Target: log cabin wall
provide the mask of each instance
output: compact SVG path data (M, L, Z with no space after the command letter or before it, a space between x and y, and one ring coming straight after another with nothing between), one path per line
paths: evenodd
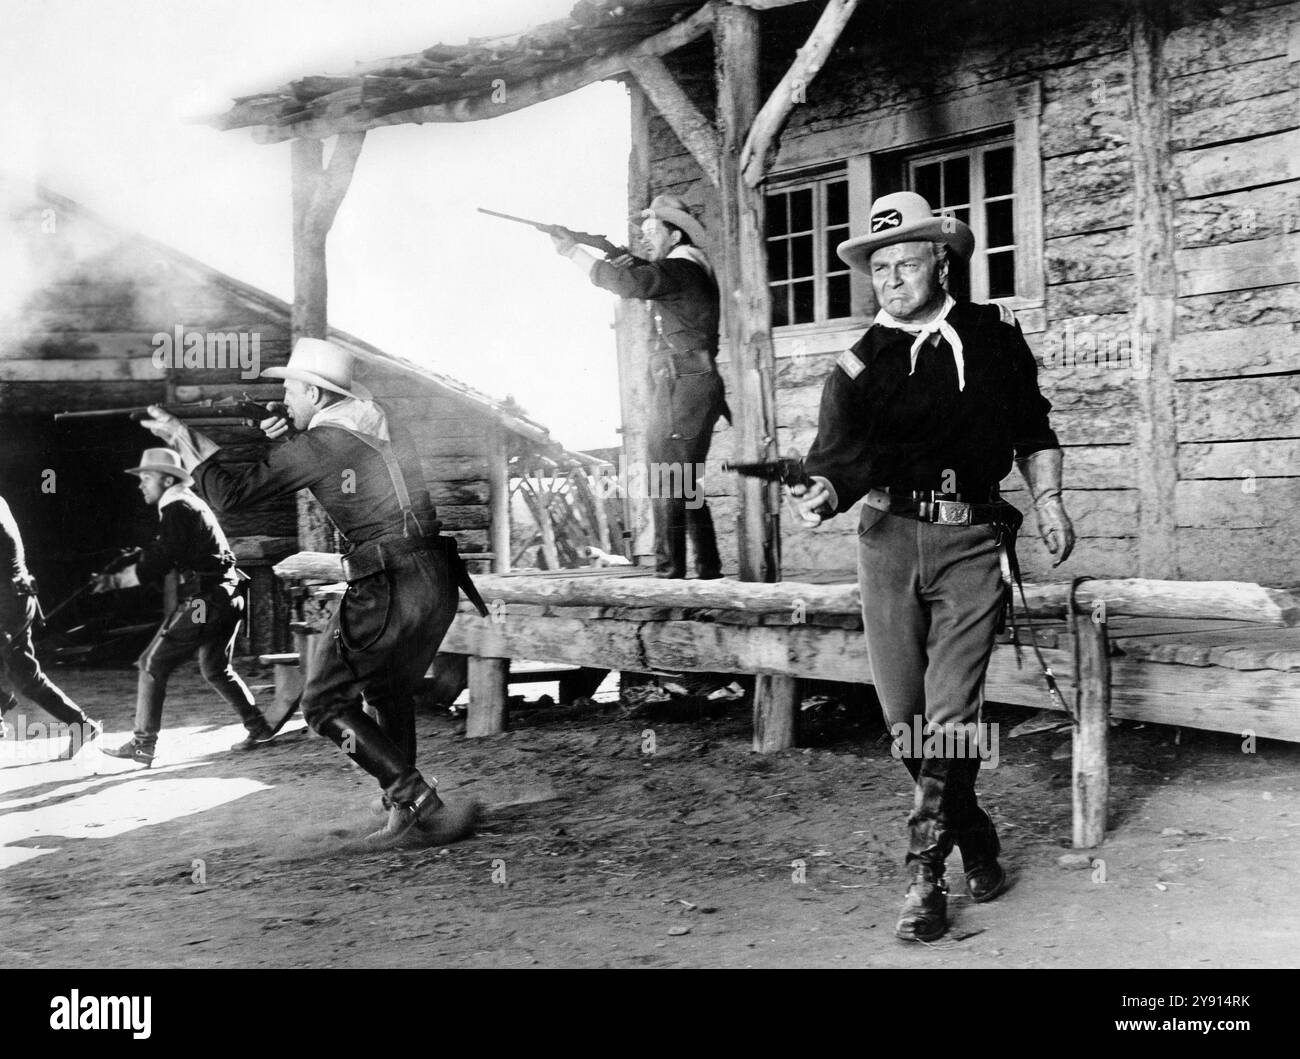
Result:
M159 443L128 419L54 423L55 412L133 406L177 398L218 397L250 385L239 378L241 370L221 371L155 362L155 334L175 331L261 337L262 367L285 361L289 318L268 298L166 247L116 228L69 199L25 184L0 184L0 221L5 227L5 290L0 302L0 491L8 498L23 531L31 562L48 603L71 591L107 550L148 540L156 531L156 514L144 505L124 468L136 465L143 450ZM293 536L296 528L292 503L221 519L228 535ZM221 441L244 443L230 452L230 458L255 458L264 445L252 430L216 429Z
M491 417L467 403L436 390L431 383L415 379L408 373L379 367L368 363L362 377L375 396L399 418L410 432L420 455L427 484L444 531L457 538L462 553L485 553L491 550L490 535L491 520L489 474L489 447L495 424Z
M1296 332L1300 313L1300 130L1300 4L1264 1L1206 4L1174 1L1161 12L1154 4L1044 4L1034 12L1010 3L936 4L928 16L913 4L880 2L857 14L785 131L767 188L773 196L811 186L814 208L825 211L836 181L848 181L848 232L861 234L872 197L921 180L927 164L963 155L971 173L998 147L1011 146L1014 237L1013 293L1007 295L1034 352L1066 457L1066 503L1081 539L1072 559L1050 575L1134 576L1300 582L1300 560L1289 527L1300 498ZM813 321L775 327L780 451L806 452L814 436L821 387L837 356L867 328L875 308L866 278L850 276L848 302L831 315L830 277L822 267ZM712 239L720 229L717 194L666 124L646 103L650 194L672 191L701 206ZM810 533L782 518L785 572L850 568L856 520L851 512ZM763 12L763 90L770 91L820 11L819 4ZM727 568L736 568L734 484L718 465L733 456L733 433L722 423L710 455L707 485ZM713 114L712 48L703 41L669 57L668 66L698 107ZM1048 576L1051 568L1029 518L1022 540L1022 562L1029 576ZM1027 510L1027 498L1015 473L1003 484L1009 500ZM834 231L816 249L833 263ZM992 200L996 175L982 170Z

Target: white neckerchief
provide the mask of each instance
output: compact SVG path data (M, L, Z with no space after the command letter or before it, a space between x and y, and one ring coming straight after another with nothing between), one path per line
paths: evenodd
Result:
M705 253L696 246L676 246L665 256L670 259L674 258L690 260L703 268L710 277L714 277L714 270Z
M883 326L904 331L916 335L910 350L910 367L909 376L914 374L920 349L930 336L937 333L948 342L952 350L960 391L965 389L963 344L955 329L945 320L956 303L950 295L945 295L945 302L938 316L928 323L921 325L899 321L883 309L877 313L874 322Z
M308 429L331 425L337 426L386 441L390 440L386 417L382 409L372 401L364 401L354 398L346 398L319 411L314 415Z
M157 505L161 518L161 510L170 503L186 498L195 500L199 499L188 486L177 483L167 488L161 496Z

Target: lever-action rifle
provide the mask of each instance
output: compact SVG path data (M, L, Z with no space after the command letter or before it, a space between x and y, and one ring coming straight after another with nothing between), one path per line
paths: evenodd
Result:
M261 421L279 416L283 413L248 399L225 398L218 401L210 400L170 405L160 403L156 406L180 419L189 421L204 420L237 420L256 427ZM78 420L128 416L131 420L139 421L149 418L148 407L134 407L58 413L54 415L55 420Z
M811 477L806 473L803 460L797 457L783 457L773 460L748 463L725 463L721 466L723 471L772 482L778 482L788 487L801 486L809 488L814 484Z
M514 222L528 225L549 235L557 236L566 235L578 244L588 246L604 254L607 259L611 260L630 253L629 248L616 246L606 236L576 231L557 224L548 224L480 207L478 212Z

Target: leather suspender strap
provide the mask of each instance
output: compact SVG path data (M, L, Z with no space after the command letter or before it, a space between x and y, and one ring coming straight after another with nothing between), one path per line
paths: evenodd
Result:
M412 507L409 491L403 473L394 453L390 442L370 437L346 427L342 427L337 424L329 424L343 430L373 450L381 457L389 474L403 517L403 532L405 536L411 536L410 525L413 521L417 531L416 536L424 536L424 531Z

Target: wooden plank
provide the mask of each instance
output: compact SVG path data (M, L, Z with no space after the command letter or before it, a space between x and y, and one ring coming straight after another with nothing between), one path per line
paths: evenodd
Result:
M1180 179L1184 195L1190 197L1217 194L1300 178L1300 130L1291 130L1231 144L1191 151L1176 152L1173 157L1174 172Z
M519 618L501 626L463 612L458 615L444 644L445 650L503 658L518 656L643 672L659 669L712 672L754 672L861 683L869 682L870 666L864 638L860 633L803 626L780 629L760 626L750 628L691 622L632 624L613 621L582 621L549 616ZM1300 742L1300 674L1193 668L1111 658L1112 716L1237 734L1248 729L1260 737ZM994 649L985 690L987 700L1036 707L1051 707L1039 670L1031 662L1019 665L1010 645ZM1068 698L1074 676L1071 650L1042 649Z
M487 532L490 526L491 514L488 505L446 505L438 504L437 515L445 531L479 530Z
M1203 480L1178 482L1175 491L1174 515L1177 525L1202 528L1247 529L1294 525L1296 512L1300 505L1300 477L1271 479L1259 484L1248 476L1233 480Z
M1293 323L1270 323L1247 327L1226 328L1222 330L1181 333L1175 337L1170 354L1171 368L1176 380L1223 378L1300 370L1300 337Z
M800 608L812 613L857 614L861 608L857 584L749 583L725 579L704 581L608 576L550 578L517 574L505 576L488 574L475 578L485 598L550 606L644 606L709 608L730 611L789 614ZM1144 579L1099 579L1082 583L1075 594L1080 607L1090 607L1094 601L1104 601L1108 616L1130 615L1248 621L1281 626L1300 625L1300 601L1287 592L1244 582L1220 581L1167 581ZM276 575L286 580L338 580L342 574L337 554L300 552L275 564ZM1069 583L1025 585L1025 596L1033 613L1054 616L1063 615L1069 592ZM635 668L621 665L608 668Z
M1300 282L1300 265L1297 261L1297 254L1300 250L1300 236L1284 235L1219 245L1182 249L1175 252L1174 259L1178 274L1178 290L1180 295L1190 296Z
M83 383L113 381L165 380L166 374L147 358L125 359L32 359L4 358L0 361L0 382L44 382Z
M1300 468L1300 437L1257 441L1183 444L1179 446L1178 473L1180 480L1208 479L1235 479L1245 483L1252 475L1256 478L1285 478L1295 475ZM1261 481L1259 488L1266 490L1269 486Z
M620 53L597 56L545 75L512 83L508 92L499 93L488 85L479 93L448 102L377 115L360 105L359 89L346 89L336 113L329 113L330 98L325 100L326 113L318 118L281 125L264 126L253 133L258 142L273 143L296 137L324 138L337 133L408 123L461 122L500 116L573 91L593 82L612 79L626 70L631 59L648 55L665 55L706 34L715 14L712 4L703 4L695 13ZM263 124L265 116L238 104L228 112L211 120L220 129Z
M1266 577L1273 584L1300 584L1300 551L1295 548L1295 530L1293 524L1282 523L1277 525L1249 528L1180 528L1178 532L1181 565L1188 577L1241 579Z
M487 481L490 472L489 463L486 456L472 456L433 456L421 458L421 465L427 481Z
M1296 434L1296 425L1300 418L1300 386L1294 385L1294 379L1254 378L1177 382L1174 391L1179 443L1287 438Z

